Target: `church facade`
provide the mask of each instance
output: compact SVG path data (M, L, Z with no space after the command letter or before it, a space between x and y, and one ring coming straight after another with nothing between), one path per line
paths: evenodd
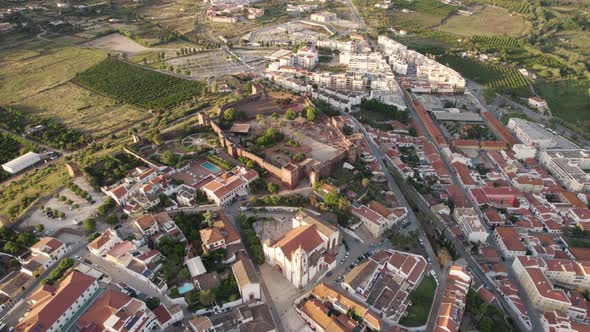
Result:
M280 270L285 278L298 288L304 287L317 276L335 267L337 261L336 257L341 240L340 234L337 227L301 211L292 218L292 228L273 244L268 241L263 242L263 249L267 263Z

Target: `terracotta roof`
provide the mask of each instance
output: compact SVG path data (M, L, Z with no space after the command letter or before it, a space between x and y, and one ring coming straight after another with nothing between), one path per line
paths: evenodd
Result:
M64 312L70 308L87 289L89 289L96 279L83 273L76 271L71 271L56 287L44 286L40 288L29 297L36 300L32 307L30 312L26 315L16 327L16 331L23 332L40 332L47 331L58 319Z
M94 240L88 245L91 248L97 250L99 249L103 246L115 235L115 231L114 231L109 228Z
M248 256L243 252L239 252L238 255L239 259L232 266L232 270L238 284L240 288L244 288L250 284L255 284L259 282L255 270L254 266L252 262Z
M140 226L141 230L145 230L148 229L156 224L156 220L154 216L151 214L147 214L134 221Z
M111 289L107 289L100 297L81 317L77 322L77 326L81 332L92 332L103 331L105 328L105 324L109 318L114 317L122 323L132 316L137 317L144 315L140 310L143 306L143 303L124 294L119 291ZM135 305L127 305L133 301ZM125 305L127 308L123 308Z
M50 254L64 245L61 241L55 238L49 237L43 237L36 243L30 249L35 250Z
M287 259L291 260L292 253L300 247L308 253L323 244L323 241L314 225L306 225L304 226L296 227L288 232L275 243L271 246L274 248L280 248Z
M171 320L173 318L172 317L169 311L164 305L161 304L153 310L153 312L160 324L164 324Z

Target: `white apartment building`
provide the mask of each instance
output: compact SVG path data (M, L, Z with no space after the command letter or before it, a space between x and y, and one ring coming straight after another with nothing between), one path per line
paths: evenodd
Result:
M590 192L590 176L587 172L590 168L590 151L583 149L542 149L539 153L539 160L550 173L565 187L570 191L575 192Z
M453 214L455 220L458 224L460 228L467 237L470 242L476 242L485 243L489 235L482 223L478 215L473 208L455 208Z
M80 272L74 270L67 275L58 285L52 286L45 285L38 288L28 299L32 305L31 311L22 318L16 327L16 331L35 331L58 332L64 331L72 319L76 317L78 313L88 302L99 289L97 279Z
M67 253L67 249L65 244L59 240L55 238L49 237L44 237L31 247L31 252L33 259L38 261L42 264L44 269L46 270L53 264L61 259Z
M224 206L230 203L239 195L246 195L250 183L258 178L258 174L256 171L242 167L236 167L235 169L223 176L219 177L208 183L201 189L207 196L211 200L215 202L219 206Z
M517 231L515 227L496 227L494 231L494 239L502 256L507 258L510 257L524 256L526 253L526 249L520 240L520 236Z
M546 276L543 271L544 264L542 260L526 256L520 256L515 259L512 266L525 291L528 295L535 308L542 311L552 311L557 310L566 314L571 303L564 291L560 289L555 289L552 284Z
M556 142L553 141L552 136L553 136L550 132L536 124L520 118L510 118L510 119L506 127L510 130L515 134L520 141L529 146L544 148L549 148L555 146Z
M122 241L116 232L110 228L107 228L104 233L88 244L87 248L88 248L91 253L99 257L111 250L114 246L122 242Z
M317 73L309 73L311 79L318 87L323 88L327 88L341 90L364 91L366 90L368 83L368 79L362 75L358 74L350 73L340 73L321 72Z

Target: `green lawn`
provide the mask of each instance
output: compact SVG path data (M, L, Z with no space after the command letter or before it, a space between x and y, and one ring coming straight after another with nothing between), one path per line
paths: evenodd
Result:
M426 324L435 293L436 289L436 280L431 276L425 276L419 286L412 291L409 296L412 303L408 310L407 316L398 321L401 325L409 327L420 326Z

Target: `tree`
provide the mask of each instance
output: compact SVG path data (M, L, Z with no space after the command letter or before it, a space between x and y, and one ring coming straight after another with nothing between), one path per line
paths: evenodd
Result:
M35 225L35 230L39 233L43 232L45 229L44 225L42 224L39 224Z
M206 224L210 225L213 215L211 211L209 210L207 210L207 211L203 213L203 218L204 218L203 222Z
M160 304L160 299L155 297L150 297L145 300L146 306L149 308L147 309L153 310L159 306Z
M178 273L177 277L182 280L186 280L190 278L190 271L186 268L182 268Z
M171 150L165 150L160 157L160 161L164 164L171 165L176 165L176 164L178 161L178 155L174 154Z
M223 116L225 120L230 121L234 121L236 117L236 110L233 108L229 108L225 110Z
M361 182L362 186L365 188L367 188L369 186L370 180L367 178L363 178Z
M199 299L200 303L204 305L204 306L208 306L214 303L215 302L215 298L213 293L211 289L207 289L209 290L202 290L199 294Z
M317 109L316 109L312 107L309 107L306 109L305 116L308 122L313 122L316 120L317 114Z
M417 135L417 131L414 127L410 127L409 130L409 135L413 136L414 137L418 136Z
M288 109L285 114L285 118L289 120L293 120L297 118L297 112L294 110L292 109Z
M269 182L267 185L267 190L271 193L275 193L279 190L279 186L276 184L272 182Z
M119 221L119 220L116 214L110 214L105 218L105 222L109 224L110 225L114 225L118 223Z
M84 220L82 224L87 233L91 233L95 232L96 228L96 220L93 218L88 218Z
M19 251L19 247L13 242L9 241L4 245L3 250L5 252L12 255L16 255Z

